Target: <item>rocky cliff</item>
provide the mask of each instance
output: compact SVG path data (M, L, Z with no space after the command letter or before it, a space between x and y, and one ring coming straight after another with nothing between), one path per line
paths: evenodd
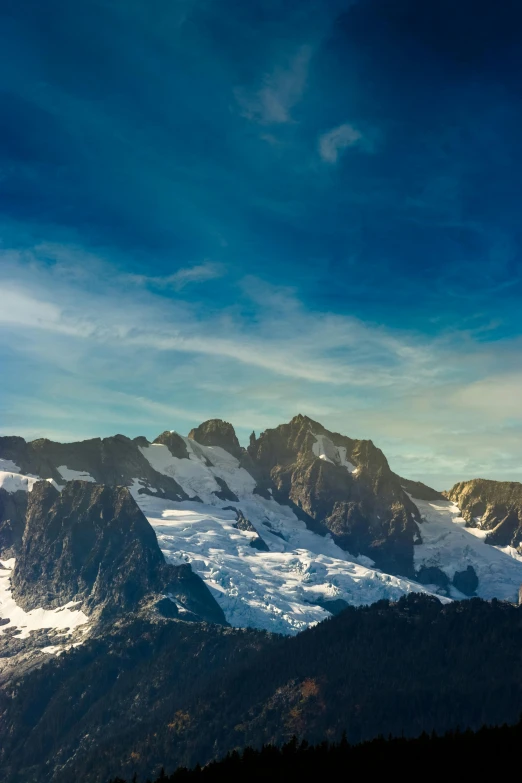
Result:
M469 526L489 531L485 542L498 546L512 546L516 548L521 548L522 542L522 484L518 482L503 482L481 479L457 483L447 494L447 497L458 505L464 518Z
M180 607L187 612L210 621L224 623L224 616L203 582L186 566L167 565L158 545L155 533L126 488L105 486L83 481L70 481L60 493L47 481L37 482L29 495L23 535L18 551L12 579L13 597L26 612L38 607L53 608L75 601L80 602L84 611L110 617L137 609L142 601L169 599L166 605L171 616L177 615Z

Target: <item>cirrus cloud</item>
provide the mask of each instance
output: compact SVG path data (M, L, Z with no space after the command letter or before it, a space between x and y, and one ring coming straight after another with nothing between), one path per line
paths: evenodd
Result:
M302 45L285 67L277 66L263 77L263 86L257 91L251 93L241 88L235 88L235 96L244 117L262 124L279 124L292 122L291 110L301 99L306 87L309 65L312 54L312 48L308 45Z
M333 164L337 163L340 153L346 149L359 144L363 140L363 136L361 132L351 124L346 123L338 126L323 134L319 138L319 153L323 161Z

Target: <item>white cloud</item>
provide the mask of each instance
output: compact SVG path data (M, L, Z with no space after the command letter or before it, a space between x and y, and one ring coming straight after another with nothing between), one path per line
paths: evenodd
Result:
M319 137L319 152L322 160L328 163L336 163L341 152L360 143L363 137L360 131L351 124L342 124L325 133Z
M64 268L41 263L36 250L23 256L0 254L3 271L0 310L0 358L11 383L0 388L0 426L12 432L68 433L68 438L79 436L111 434L116 431L153 437L165 428L185 431L202 419L217 416L236 423L246 439L250 430L274 426L300 411L317 418L328 427L356 438L370 438L382 447L397 472L444 487L471 475L520 480L522 463L522 413L518 402L522 397L522 375L514 371L521 344L515 340L494 341L488 346L483 334L455 333L432 338L377 326L349 316L306 310L294 290L249 278L230 288L230 305L209 310L194 297L165 297L151 284L123 285L120 271L101 261L85 268L82 276L64 274Z
M279 124L291 122L291 110L301 99L305 91L309 65L312 54L312 48L307 45L303 45L284 67L277 67L272 71L264 76L263 86L253 93L238 87L235 91L235 96L243 115L249 119L264 124Z
M149 286L160 289L169 289L180 290L189 284L194 283L200 283L219 278L225 274L225 265L207 261L202 264L181 269L170 275L162 276L128 275L127 279L137 284Z

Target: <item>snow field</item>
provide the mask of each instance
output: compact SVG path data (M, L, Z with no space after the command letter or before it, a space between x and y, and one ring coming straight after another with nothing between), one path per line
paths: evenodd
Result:
M406 579L385 574L374 568L371 559L364 557L353 557L339 548L329 536L322 537L308 530L289 508L254 494L255 481L247 471L239 467L238 460L219 447L203 447L184 437L190 459L174 458L166 446L152 445L140 450L157 471L175 478L190 497L198 496L203 502L171 502L139 493L139 480L134 481L133 495L156 532L159 544L167 560L173 563L188 562L209 587L232 626L255 627L286 634L293 634L329 616L329 612L317 603L340 598L353 605L368 604L383 598L394 600L411 591L430 592L426 588ZM260 552L249 545L255 534L235 529L236 513L222 506L240 509L269 547L270 552ZM224 502L213 493L221 491L215 477L223 479L240 500ZM345 456L336 449L337 459L349 469Z

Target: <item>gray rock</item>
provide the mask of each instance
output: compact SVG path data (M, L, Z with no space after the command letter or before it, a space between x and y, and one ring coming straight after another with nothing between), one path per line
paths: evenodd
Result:
M429 585L436 585L446 590L449 588L450 580L446 573L436 566L425 566L423 565L415 575L416 580L422 584Z

